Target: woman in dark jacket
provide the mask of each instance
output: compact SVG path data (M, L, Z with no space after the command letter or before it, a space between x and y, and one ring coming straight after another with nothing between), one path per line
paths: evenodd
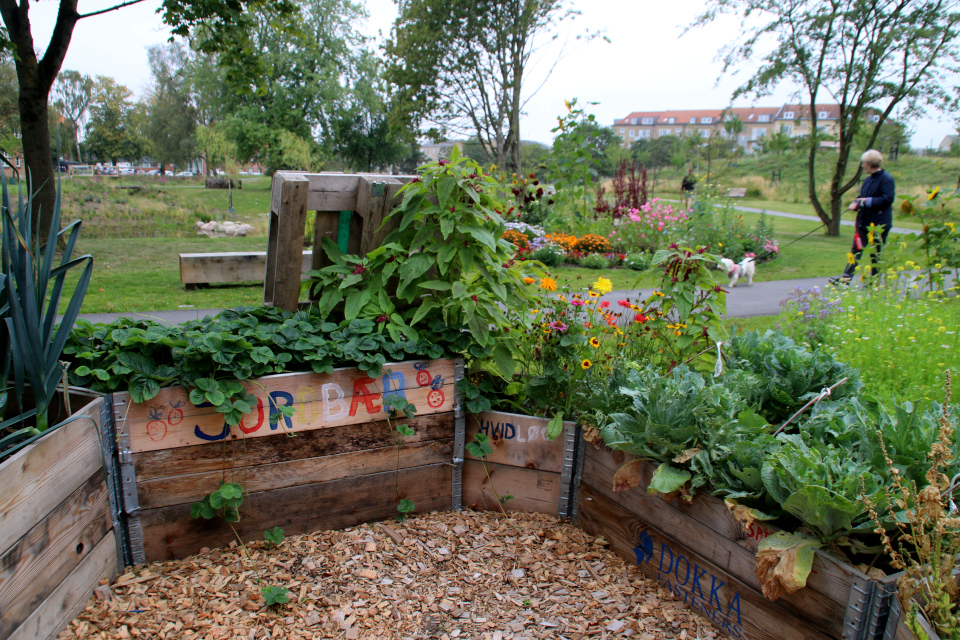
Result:
M859 196L850 206L848 210L857 211L854 240L851 249L853 260L849 262L842 276L829 279L832 284L849 283L853 276L864 249L872 242L877 246L871 258L873 265L878 262L880 250L885 243L892 224L892 207L895 197L895 182L891 175L882 169L883 155L877 150L868 150L861 158L862 167L868 176L862 184ZM870 234L870 225L875 225L877 233ZM871 266L871 273L876 276L876 268Z

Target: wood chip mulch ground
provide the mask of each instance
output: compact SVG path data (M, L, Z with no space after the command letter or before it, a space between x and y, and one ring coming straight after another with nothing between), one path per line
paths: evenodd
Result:
M344 638L385 640L466 638L489 640L611 638L698 640L718 638L716 629L607 549L607 542L546 515L463 511L428 514L399 523L380 523L287 538L278 549L260 541L247 546L264 582L289 588L290 603L266 608L252 566L237 544L178 561L148 564L125 573L112 584L99 587L89 604L58 638L227 640Z

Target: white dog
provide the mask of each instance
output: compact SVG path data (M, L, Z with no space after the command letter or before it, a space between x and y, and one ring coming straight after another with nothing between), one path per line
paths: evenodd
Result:
M728 258L722 258L720 262L720 267L726 271L729 278L729 287L734 287L740 278L744 278L746 285L751 286L753 278L755 274L755 255L749 252L738 265Z

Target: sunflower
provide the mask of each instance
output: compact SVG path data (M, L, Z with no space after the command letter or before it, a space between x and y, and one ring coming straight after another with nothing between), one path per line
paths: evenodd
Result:
M600 346L600 342L597 337L593 337L589 340L589 344L593 347L596 348Z
M601 294L595 291L589 291L588 295L590 296L588 297L595 298L600 297Z
M938 186L933 189L933 190L928 197L928 201L932 200L937 197L937 196L939 192L939 186Z
M592 367L592 362L588 359L584 359L581 363L581 365L582 369L587 370Z

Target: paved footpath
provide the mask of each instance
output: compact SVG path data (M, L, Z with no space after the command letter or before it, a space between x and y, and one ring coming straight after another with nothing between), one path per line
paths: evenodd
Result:
M751 286L745 286L741 284L729 291L727 298L728 317L748 317L777 314L780 310L779 304L790 292L799 287L807 289L814 287L822 287L827 285L827 277L763 282L756 282ZM173 311L154 311L138 313L132 312L122 314L112 313L84 314L79 317L95 323L111 322L121 315L137 319L151 319L176 324L218 313L220 309L181 309ZM622 290L613 291L602 298L615 306L618 300L631 297L635 302L638 298L646 298L654 289Z

